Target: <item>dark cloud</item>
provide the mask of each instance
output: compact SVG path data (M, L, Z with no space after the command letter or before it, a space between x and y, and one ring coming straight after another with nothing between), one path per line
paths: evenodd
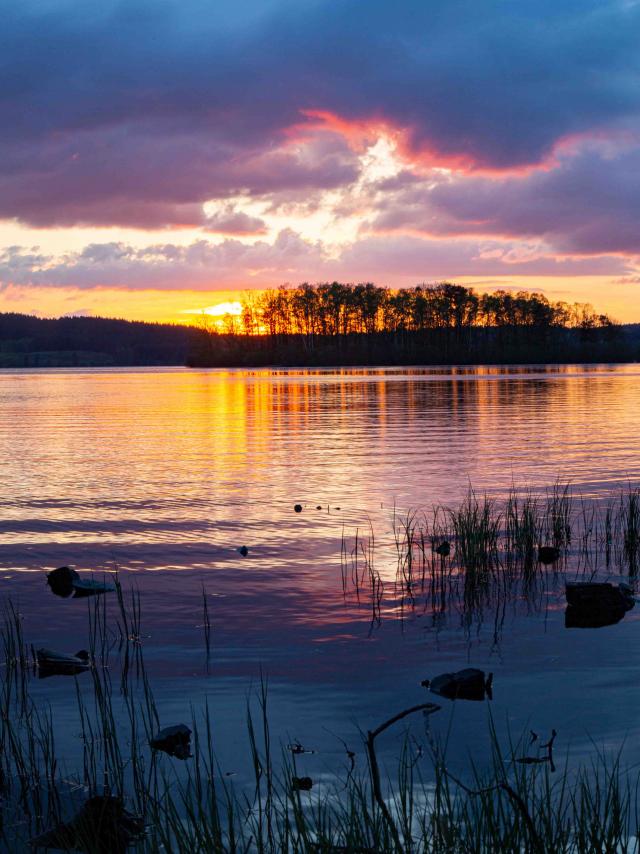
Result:
M380 209L373 226L379 230L415 230L438 235L477 234L544 239L557 253L582 255L614 253L640 254L640 149L623 140L620 144L606 143L591 143L561 155L555 168L535 171L521 177L483 178L468 176L463 179L436 178L381 194L375 202Z
M358 174L357 159L343 138L332 132L317 130L294 142L283 139L277 147L261 149L256 146L235 149L214 134L180 133L154 136L153 128L110 127L105 129L54 135L12 157L0 158L0 218L16 218L33 226L116 225L153 229L171 226L196 227L208 225L202 206L205 201L245 193L264 194L276 190L306 191L337 186L354 181Z
M36 225L115 224L154 228L166 225L204 225L201 202L245 192L261 195L288 189L337 187L356 179L359 168L353 153L337 134L315 132L299 144L287 130L304 120L302 111L329 111L349 121L381 120L405 130L408 147L479 166L503 169L540 162L565 137L637 127L640 96L638 87L640 7L622 0L502 0L370 1L342 0L338 3L283 0L206 3L202 0L133 0L78 4L69 0L12 0L4 5L0 68L0 215Z

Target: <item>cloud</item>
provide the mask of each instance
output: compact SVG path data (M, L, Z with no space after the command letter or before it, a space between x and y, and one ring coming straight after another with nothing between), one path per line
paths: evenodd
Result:
M340 269L350 277L371 279L383 284L388 277L406 276L421 280L438 280L474 276L513 276L517 275L560 276L615 275L628 271L629 267L625 259L609 256L586 258L559 257L545 244L525 244L500 240L442 239L405 235L378 235L362 239L343 252L339 260Z
M205 224L205 230L209 232L223 234L247 235L254 234L265 234L266 228L264 220L258 217L253 217L242 211L238 211L230 205L225 205L223 208L206 217Z
M639 6L616 0L486 0L438 0L431 2L369 0L364 11L360 1L294 3L290 0L222 0L213 6L203 0L135 0L78 5L67 0L10 0L3 12L3 60L1 69L0 216L37 226L116 225L142 228L207 227L201 204L238 195L347 186L358 177L357 135L385 127L409 157L471 169L514 170L548 161L565 140L639 129Z
M490 177L431 175L420 181L399 182L389 190L385 187L371 201L372 210L376 211L371 224L374 231L416 231L432 235L481 235L544 241L553 251L566 255L586 255L619 253L640 254L640 233L636 225L640 219L640 149L625 139L617 143L585 143L562 154L554 168L534 171L522 176Z
M209 199L222 199L240 194L264 194L276 190L310 190L331 188L356 180L359 162L345 140L330 131L311 131L295 140L282 138L276 146L263 150L248 144L238 150L221 140L218 133L179 133L151 127L126 126L53 135L22 150L17 165L6 142L0 142L0 168L0 218L14 218L35 227L116 225L147 229L170 227L210 227L202 207Z
M328 253L321 242L305 239L291 229L282 229L272 241L261 239L249 243L232 237L217 243L202 239L185 246L167 243L138 248L119 242L87 245L83 250L57 257L46 255L33 248L12 247L0 254L0 289L37 287L86 289L105 288L128 290L206 290L274 287L284 283L338 279L346 281L372 280L380 284L413 284L417 282L470 276L561 275L631 275L635 271L623 259L613 256L589 258L558 258L543 244L481 239L439 239L402 235L374 235L346 245L338 253Z
M14 247L0 253L0 287L21 286L93 288L150 289L175 289L212 290L227 285L233 288L270 286L291 278L298 281L311 269L323 268L324 256L320 246L305 240L290 230L283 229L272 243L261 240L248 244L236 239L229 238L217 244L202 240L183 246L167 243L138 248L118 242L89 245L79 252L57 257L44 255L36 251Z

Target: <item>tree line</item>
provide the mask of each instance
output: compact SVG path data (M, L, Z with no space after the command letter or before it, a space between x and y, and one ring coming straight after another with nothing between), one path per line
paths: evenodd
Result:
M589 304L552 301L539 292L497 290L492 293L477 293L473 288L448 282L392 290L369 283L349 284L335 282L270 289L245 296L240 316L227 315L221 325L205 319L203 325L209 333L204 345L190 355L188 362L196 366L223 366L277 364L318 365L353 364L426 364L551 361L626 361L636 357L635 345L607 315L598 313Z
M477 293L473 288L447 282L432 285L392 290L369 283L351 285L333 282L313 285L304 283L292 288L284 286L245 297L241 317L227 319L227 332L248 335L300 335L308 338L411 331L416 332L435 329L462 329L472 327L504 327L508 326L582 328L591 329L613 325L608 315L599 314L588 304L551 301L541 293L521 291L513 293L502 290L491 293Z
M150 323L97 317L67 317L52 319L14 313L0 313L0 368L109 366L146 365L184 365L190 353L204 351L209 337L205 331L194 326Z

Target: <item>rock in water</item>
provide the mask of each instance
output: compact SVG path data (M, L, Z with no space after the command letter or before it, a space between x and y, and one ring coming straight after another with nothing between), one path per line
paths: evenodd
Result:
M561 552L559 548L554 546L550 546L540 546L538 549L538 558L540 562L546 565L550 565L559 560Z
M70 822L61 824L31 840L32 847L57 849L65 851L81 851L93 854L125 854L131 843L142 838L144 834L144 821L126 810L121 799L113 796L96 796L88 800L77 814Z
M38 674L39 678L46 678L56 675L75 675L83 672L89 669L90 665L89 653L85 650L81 650L74 655L73 654L59 653L45 648L41 648L36 651L36 659L38 667Z
M421 684L428 688L434 693L452 700L461 699L476 701L482 701L487 697L492 700L492 687L493 673L485 675L484 671L473 668L468 668L456 672L441 674L430 681L426 680Z
M74 590L74 582L77 582L80 578L79 574L73 569L68 566L62 566L52 571L47 574L47 583L55 595L65 598L71 596Z
M191 755L190 745L191 732L190 728L182 724L180 724L160 730L150 741L150 745L153 749L162 751L171 756L181 759L188 759Z
M114 587L104 582L91 579L83 579L77 571L68 566L58 568L47 574L47 583L55 595L65 598L69 597L73 594L74 598L81 598L115 591Z
M114 592L115 588L111 585L104 582L91 579L86 579L80 578L73 583L74 594L74 598L84 598L89 596L100 595L109 592Z
M301 504L295 504L294 507L294 511L297 513L301 513L303 508Z
M635 603L632 589L627 585L621 584L616 587L612 583L592 582L568 582L566 588L567 608L565 612L565 628L598 628L615 624L621 621L627 611L633 608Z

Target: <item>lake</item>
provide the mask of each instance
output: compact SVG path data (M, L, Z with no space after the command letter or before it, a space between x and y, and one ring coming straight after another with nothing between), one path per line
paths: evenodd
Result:
M28 643L72 652L87 646L87 601L56 598L45 584L45 572L66 563L101 576L117 569L124 591L139 590L142 604L141 644L163 725L189 721L210 706L222 769L249 783L245 709L262 678L267 680L272 738L283 745L296 741L317 752L300 757L299 768L316 779L344 769L344 739L364 762L360 730L373 727L405 707L430 700L444 705L429 723L443 737L448 731L451 762L464 769L470 754L481 760L488 752L487 724L491 715L501 739L533 729L544 737L557 728L559 754L586 758L598 747L624 750L629 761L640 760L638 664L640 605L615 625L594 629L565 629L564 581L585 571L574 542L561 566L538 574L533 584L464 608L455 594L440 608L427 596L406 597L397 587L393 523L412 510L429 515L434 505L456 506L472 487L499 500L514 486L542 493L558 480L572 484L575 513L640 483L640 367L632 365L385 369L196 371L173 369L5 371L0 373L0 580L3 599L18 602ZM73 773L81 750L73 679L32 680L32 692L53 710L61 756ZM471 665L494 673L494 697L490 703L439 700L419 684L424 678ZM360 545L375 534L375 567L383 587L376 608L367 589L354 587L352 556L357 531ZM617 581L627 573L623 563L589 568L596 578ZM397 756L403 728L385 736L384 755ZM210 655L205 652L203 589L211 627ZM107 594L108 615L117 615L115 595Z

